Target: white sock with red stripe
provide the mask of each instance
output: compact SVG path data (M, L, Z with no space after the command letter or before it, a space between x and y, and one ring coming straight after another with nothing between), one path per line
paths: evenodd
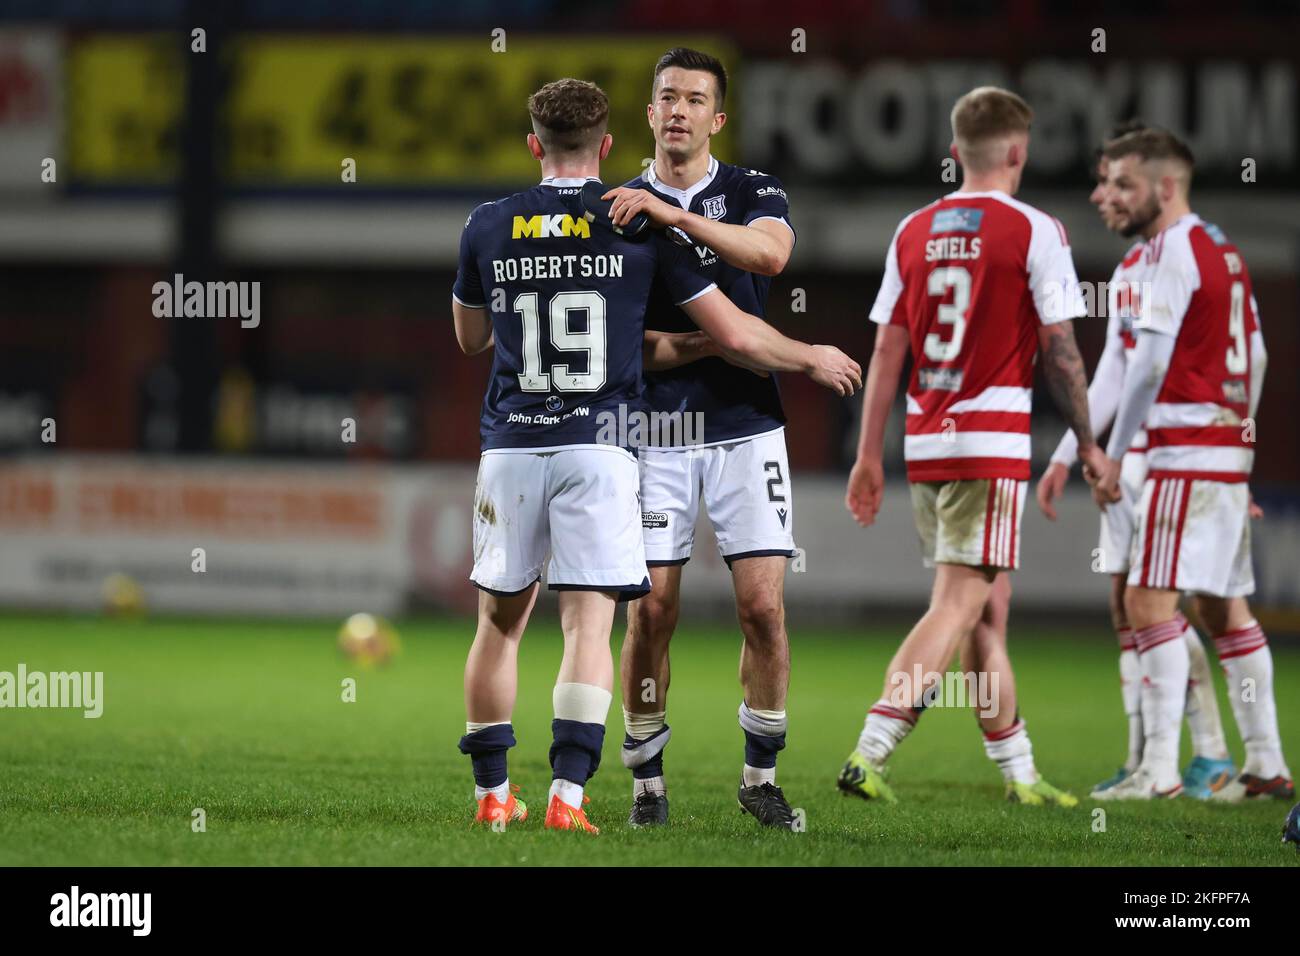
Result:
M1224 734L1207 654L1199 635L1180 613L1177 618L1184 624L1183 639L1187 647L1189 656L1189 675L1185 704L1185 714L1191 737L1194 755L1216 759L1227 759L1229 755Z
M1273 690L1273 664L1267 640L1258 622L1252 621L1248 626L1216 636L1214 640L1219 659L1227 677L1229 697L1236 721L1246 748L1246 758L1243 771L1267 779L1280 775L1291 777L1282 754Z
M895 748L914 728L919 713L912 708L902 709L881 700L874 704L870 709L856 747L857 752L876 767L882 766Z
M1039 779L1033 760L1032 745L1023 720L1018 718L1010 727L992 733L984 732L984 745L986 753L998 766L1007 782L1014 782L1032 784Z
M1130 773L1136 770L1141 762L1144 741L1141 702L1142 683L1138 655L1132 629L1127 627L1116 630L1121 648L1119 662L1122 698L1125 713L1128 719L1128 755L1124 767Z
M1187 689L1189 662L1186 644L1182 639L1183 623L1177 618L1134 631L1142 680L1142 717L1145 736L1142 767L1154 776L1156 788L1167 790L1180 784L1178 765L1179 740Z

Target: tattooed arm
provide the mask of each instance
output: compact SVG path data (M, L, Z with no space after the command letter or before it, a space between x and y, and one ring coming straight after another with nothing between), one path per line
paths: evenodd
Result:
M1103 496L1109 500L1118 493L1118 464L1111 462L1097 444L1091 428L1084 365L1074 337L1072 321L1064 321L1041 326L1038 333L1044 373L1052 397L1078 440L1078 456L1085 466L1085 477L1101 483Z
M1039 327L1039 340L1045 378L1054 401L1078 440L1080 457L1083 458L1085 449L1096 444L1091 426L1088 406L1085 368L1074 337L1072 321L1066 321Z

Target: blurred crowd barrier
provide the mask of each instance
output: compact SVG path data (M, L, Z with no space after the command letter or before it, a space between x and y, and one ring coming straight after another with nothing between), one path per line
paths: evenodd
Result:
M472 564L472 511L475 471L471 465L316 465L212 459L162 462L136 457L67 456L0 463L0 605L93 610L113 604L113 582L124 576L139 588L145 608L177 612L337 615L360 610L391 614L420 609L471 610L477 597L467 578ZM849 619L875 611L915 607L927 602L931 577L921 566L906 483L890 482L877 525L864 531L844 512L842 480L795 474L793 508L797 552L787 575L788 600L804 621ZM1031 501L1024 511L1022 569L1013 576L1016 608L1064 615L1085 610L1090 621L1104 622L1108 580L1094 571L1098 513L1079 481L1061 503L1059 521L1047 523ZM1300 619L1300 509L1280 507L1265 499L1266 517L1253 526L1258 607L1263 620L1294 628ZM707 522L702 520L684 577L684 614L698 616L730 611L732 581Z

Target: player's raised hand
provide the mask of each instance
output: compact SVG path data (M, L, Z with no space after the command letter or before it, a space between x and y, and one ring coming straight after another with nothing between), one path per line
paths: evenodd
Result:
M1055 521L1057 517L1055 503L1061 496L1069 476L1069 472L1065 465L1058 462L1051 462L1039 481L1036 490L1037 502L1042 513L1050 520Z
M814 381L844 397L849 397L862 387L862 371L860 365L836 347L824 345L814 345L814 363L807 373Z
M615 226L623 227L639 213L646 213L652 225L662 228L676 225L683 212L681 208L663 201L645 189L626 187L618 187L608 191L602 195L601 199L611 201L610 218Z
M846 507L861 527L867 527L873 524L880 507L883 491L884 481L883 468L880 460L873 458L859 458L854 465L849 478L845 501Z

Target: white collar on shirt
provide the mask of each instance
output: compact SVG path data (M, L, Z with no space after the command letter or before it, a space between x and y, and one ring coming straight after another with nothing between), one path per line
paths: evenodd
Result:
M600 181L598 177L592 176L586 177L570 177L566 178L556 177L547 177L542 180L540 184L541 185L565 188L566 187L582 187L587 181Z
M943 198L947 199L978 198L1001 197L1011 198L1008 193L1002 190L987 190L983 191L955 191L948 194Z
M677 200L681 207L688 210L694 198L711 184L716 176L718 169L718 162L715 157L710 156L710 160L707 172L701 179L691 186L685 189L681 189L665 184L657 178L653 161L647 168L646 180L659 191Z

